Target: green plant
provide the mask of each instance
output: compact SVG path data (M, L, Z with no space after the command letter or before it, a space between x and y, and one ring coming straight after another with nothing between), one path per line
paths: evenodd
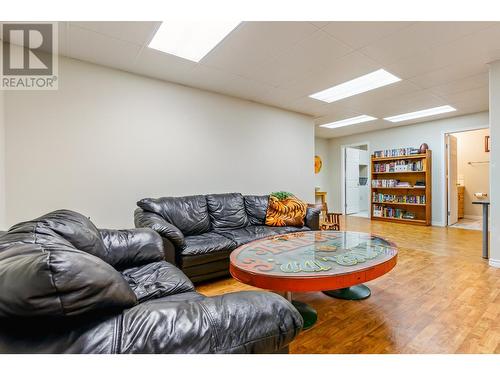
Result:
M272 191L271 196L278 198L277 199L281 201L294 196L292 193L283 191L278 191L280 192L273 192Z

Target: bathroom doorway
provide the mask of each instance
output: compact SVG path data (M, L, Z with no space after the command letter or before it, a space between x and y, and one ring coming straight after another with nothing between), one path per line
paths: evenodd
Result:
M370 204L369 200L370 196L369 180L370 176L370 159L367 143L361 144L342 146L342 170L343 174L342 185L343 190L342 201L343 213L346 215L369 218Z
M445 134L446 158L447 206L447 226L457 228L476 230L482 230L482 205L472 203L478 201L489 200L489 162L490 158L489 145L489 128L485 128Z

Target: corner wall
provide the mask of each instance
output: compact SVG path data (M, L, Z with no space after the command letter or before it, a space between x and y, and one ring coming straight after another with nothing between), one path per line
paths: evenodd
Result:
M6 230L6 215L5 198L6 200L5 191L6 187L5 174L5 123L4 119L5 115L4 100L4 92L0 89L0 230Z
M289 190L310 203L314 198L314 125L310 117L263 105L131 74L120 71L61 57L59 61L59 91L10 91L6 97L7 161L7 221L9 225L61 208L73 209L89 216L100 227L123 228L133 226L133 212L139 198L232 192L248 194L266 194L278 190Z
M432 221L434 225L445 225L445 217L443 217L444 206L443 195L446 190L443 165L444 161L444 142L443 137L444 133L488 127L489 123L488 111L474 114L404 126L331 139L328 147L330 164L331 184L329 189L332 193L329 200L329 205L336 211L341 211L341 146L364 142L369 143L369 154L376 150L406 147L418 147L424 142L428 144L432 152Z
M500 268L500 173L500 60L490 64L489 71L489 87L490 93L489 98L490 118L491 124L490 131L491 141L490 164L490 216L491 220L490 225L491 230L490 235L490 254L489 265Z
M328 140L320 138L315 138L315 155L321 156L322 162L322 167L319 173L314 175L314 187L319 189L321 191L327 191L327 198L329 198L330 192L329 190L331 185L330 182L330 171L331 167L329 161L329 155L328 144L329 146Z

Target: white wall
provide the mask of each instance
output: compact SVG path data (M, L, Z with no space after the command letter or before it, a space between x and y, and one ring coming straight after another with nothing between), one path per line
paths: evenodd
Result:
M278 190L292 191L307 202L314 198L314 128L311 118L271 107L151 79L62 57L59 62L59 90L51 92L10 91L6 95L6 129L7 221L9 225L60 208L74 209L90 216L97 225L103 227L132 227L136 200L146 197L231 192L263 194Z
M484 144L485 136L489 135L489 129L481 129L479 130L456 133L452 134L457 138L457 169L459 180L463 178L463 183L465 187L464 208L464 215L482 217L482 206L471 203L477 200L473 194L477 192L489 193L489 163L477 163L469 164L472 160L473 162L480 161L485 162L489 161L490 152L485 152Z
M330 181L330 173L329 175L330 166L328 156L329 156L328 147L328 140L320 138L315 138L315 155L321 156L322 162L322 168L319 173L314 175L314 186L320 188L320 191L327 191L327 199L329 195Z
M341 146L365 142L369 143L370 153L374 151L388 148L411 147L419 147L421 143L427 143L433 154L432 171L432 220L434 225L444 225L444 204L443 195L445 191L445 184L443 164L444 146L444 133L476 128L487 127L489 123L488 112L483 112L475 114L428 122L359 134L344 137L334 138L329 141L329 157L331 168L332 194L330 203L336 211L341 211L341 164Z
M500 60L490 64L489 79L489 87L490 93L489 97L490 121L491 150L490 157L490 199L491 203L490 210L491 225L490 242L490 256L489 265L500 268L500 145Z
M0 230L6 230L6 225L5 218L6 220L5 205L5 190L6 186L5 181L5 135L4 112L4 92L0 90Z

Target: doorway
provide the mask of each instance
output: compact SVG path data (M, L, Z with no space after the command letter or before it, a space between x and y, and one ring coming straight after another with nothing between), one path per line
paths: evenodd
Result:
M369 218L370 206L369 200L370 194L369 184L370 172L370 159L367 142L361 144L342 146L342 172L343 177L342 186L343 190L342 199L343 212L345 215Z
M472 202L489 200L489 128L484 128L445 134L445 148L446 164L445 173L447 190L446 199L447 227L475 230L482 230L482 206Z

